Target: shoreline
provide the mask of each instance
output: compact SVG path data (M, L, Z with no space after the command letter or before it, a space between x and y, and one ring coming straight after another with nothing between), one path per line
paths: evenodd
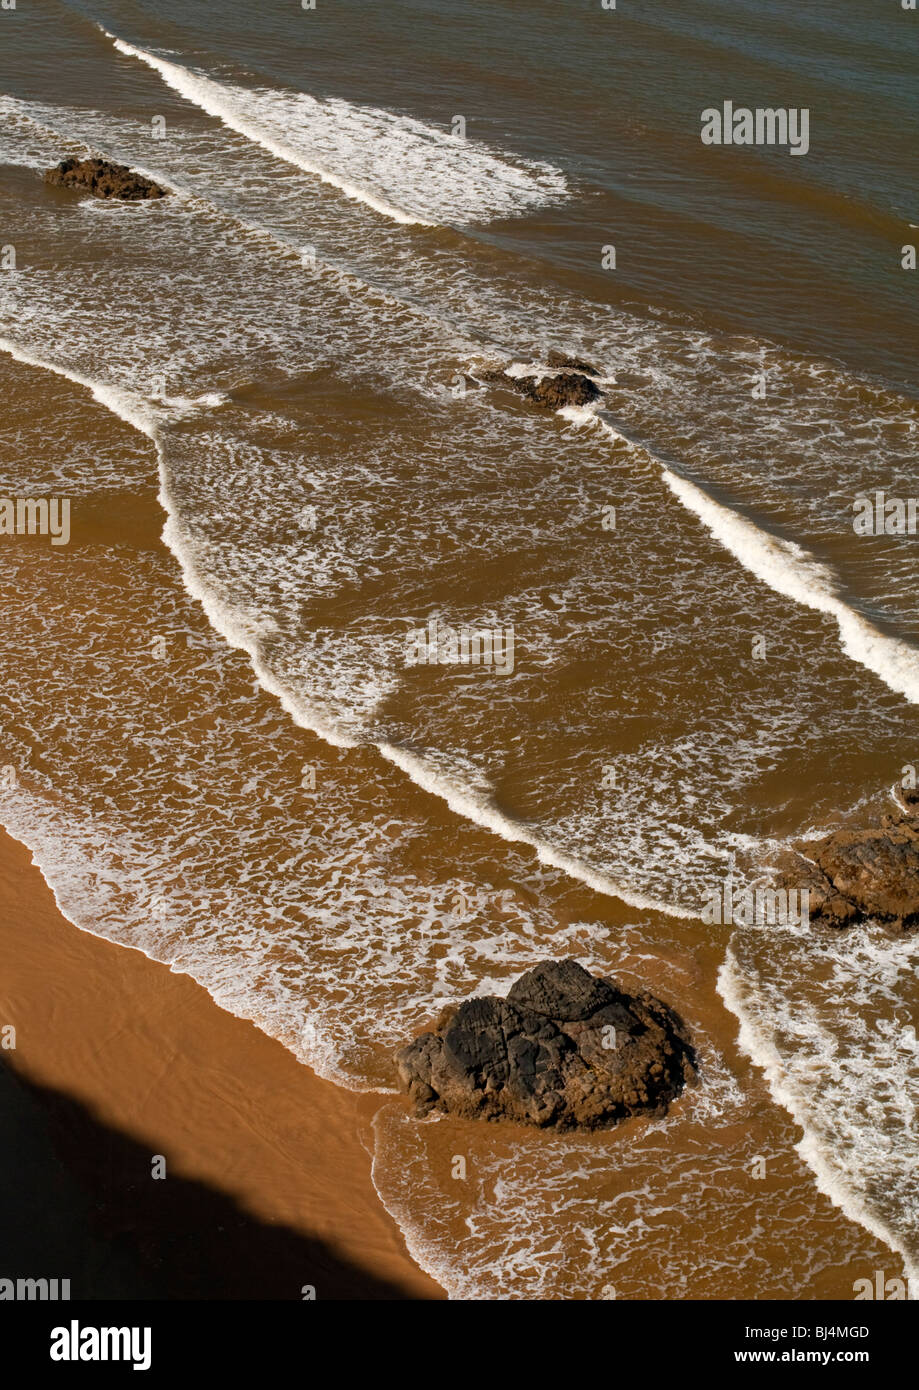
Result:
M10 1238L5 1247L3 1277L70 1277L73 1298L303 1298L311 1286L317 1299L444 1299L446 1292L411 1260L399 1229L383 1207L371 1181L372 1117L385 1098L341 1089L316 1075L255 1026L223 1011L201 985L140 953L77 928L61 914L27 847L0 831L0 1027L15 1026L15 1049L0 1047L0 1101L5 1129L18 1135L0 1166L0 1210ZM36 1209L28 1195L30 1182L44 1197Z

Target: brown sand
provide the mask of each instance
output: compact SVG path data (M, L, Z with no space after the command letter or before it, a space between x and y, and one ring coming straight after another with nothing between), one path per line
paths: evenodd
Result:
M317 1298L443 1298L442 1289L415 1266L370 1179L369 1123L382 1098L350 1093L318 1078L275 1041L220 1009L201 986L132 950L81 932L64 918L25 848L0 832L0 1024L16 1027L16 1049L0 1051L0 1114L5 1135L19 1140L0 1146L0 1276L74 1276L72 1296L273 1297L300 1299L303 1285L315 1285ZM166 1180L152 1178L153 1155L166 1157Z

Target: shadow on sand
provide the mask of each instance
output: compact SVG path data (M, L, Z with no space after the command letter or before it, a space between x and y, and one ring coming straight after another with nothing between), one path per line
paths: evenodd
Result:
M301 1300L304 1286L314 1286L316 1299L402 1300L409 1294L338 1256L325 1243L286 1226L267 1224L240 1208L232 1198L196 1180L172 1176L160 1181L151 1177L151 1149L100 1123L82 1104L64 1094L28 1081L0 1060L0 1278L71 1278L71 1299Z

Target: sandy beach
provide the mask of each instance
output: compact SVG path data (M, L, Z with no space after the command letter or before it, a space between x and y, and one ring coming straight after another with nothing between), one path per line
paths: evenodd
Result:
M83 933L63 918L25 848L3 834L0 840L0 1025L16 1027L16 1048L1 1053L0 1092L4 1129L17 1140L3 1149L4 1276L70 1277L72 1297L247 1298L301 1299L304 1286L314 1286L317 1298L395 1299L443 1297L443 1291L414 1265L372 1186L365 1135L381 1097L346 1092L320 1079L259 1030L219 1009L201 986L134 951ZM166 1179L152 1178L156 1155L166 1158Z

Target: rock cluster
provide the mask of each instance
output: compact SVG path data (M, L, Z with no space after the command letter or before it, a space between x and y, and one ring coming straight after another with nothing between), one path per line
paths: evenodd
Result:
M136 201L161 198L168 195L168 190L125 166L100 159L79 160L71 157L45 172L44 181L49 184L83 189L100 198Z
M402 1084L421 1114L437 1109L466 1118L508 1119L544 1127L596 1129L642 1112L662 1112L695 1075L693 1050L686 1029L673 1011L651 994L627 995L613 981L589 974L576 960L545 961L515 981L506 998L491 996L471 999L445 1010L432 1031L423 1034L398 1052L395 1059Z
M806 858L796 859L794 865L782 869L784 882L809 892L809 919L840 929L868 917L900 931L919 925L919 790L899 790L901 809L884 816L880 827L863 829L841 829L805 847Z

